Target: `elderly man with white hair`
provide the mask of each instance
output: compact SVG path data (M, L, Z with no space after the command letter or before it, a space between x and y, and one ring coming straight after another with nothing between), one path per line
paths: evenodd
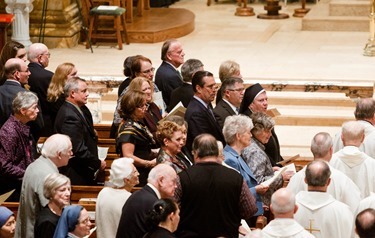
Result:
M67 165L69 160L72 156L72 145L69 137L61 134L54 134L45 141L41 152L41 156L27 167L24 175L21 192L20 204L17 217L16 233L15 237L34 237L34 227L36 218L43 207L44 207L48 204L49 200L45 198L43 193L44 181L47 176L52 173L59 173L58 168Z
M335 168L341 171L345 174L359 187L361 194L363 198L370 196L371 192L375 192L375 159L362 152L359 148L364 140L365 136L364 127L360 122L356 121L351 121L343 123L342 130L341 138L345 147L333 154L330 164Z
M268 238L280 238L284 237L293 238L311 238L315 237L307 231L296 221L294 219L294 215L298 209L298 207L295 202L295 196L289 189L285 188L281 188L274 193L271 198L271 203L270 207L271 211L274 215L275 219L270 222L262 231L263 237Z
M98 238L115 237L121 215L122 207L130 196L132 190L139 182L139 173L133 164L134 160L130 158L120 158L113 161L110 171L110 179L111 187L109 186L102 189L98 195L96 203L96 209L95 220L97 228L97 232L96 233Z

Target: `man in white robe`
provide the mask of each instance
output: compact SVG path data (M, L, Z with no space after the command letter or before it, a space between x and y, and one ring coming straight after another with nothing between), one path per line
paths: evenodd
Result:
M374 128L375 122L375 101L371 98L365 98L358 101L356 105L356 108L354 113L356 120L364 126L365 134L365 139L359 147L360 151L364 152L371 157L375 159L375 126ZM335 137L333 145L333 149L334 153L339 151L344 147L343 143L341 139L341 131Z
M359 188L355 185L351 179L342 172L330 166L331 174L331 181L328 187L327 192L328 194L332 195L335 199L348 205L353 213L355 212L361 199L360 192ZM332 149L332 138L327 132L321 132L316 134L312 140L310 148L315 160L323 160L329 163L331 159L333 150ZM304 180L305 180L305 173L306 167L305 167L294 175L290 180L287 187L295 194L301 191L307 191L307 185Z
M375 209L375 195L373 192L371 195L362 200L361 201L359 204L358 208L355 214L356 215L357 215L362 211L368 208L372 208Z
M346 174L359 188L361 193L362 198L369 196L371 192L375 192L375 159L372 158L359 150L359 147L364 139L364 128L360 122L356 121L350 121L344 123L342 129L342 136L341 136L344 146L344 148L334 154L333 155L330 164L335 168Z
M281 238L285 237L292 238L313 238L314 236L307 231L297 222L293 218L295 213L298 209L298 207L295 203L295 196L290 190L285 188L281 188L274 193L271 198L271 202L270 209L274 215L275 219L271 221L268 225L263 228L262 233L262 238Z
M351 238L354 234L353 223L354 219L353 214L347 205L336 200L330 194L326 193L330 180L330 170L328 164L325 162L320 160L316 160L307 165L306 170L306 176L305 180L308 186L308 191L302 191L297 194L296 197L297 204L299 208L295 215L295 220L303 226L308 231L318 238L331 238L335 237L346 238Z

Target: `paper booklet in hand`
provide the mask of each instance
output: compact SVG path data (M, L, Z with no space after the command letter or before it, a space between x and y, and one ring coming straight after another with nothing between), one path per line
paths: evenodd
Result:
M170 116L181 116L183 119L186 111L186 109L180 101L170 112L165 118L168 118Z

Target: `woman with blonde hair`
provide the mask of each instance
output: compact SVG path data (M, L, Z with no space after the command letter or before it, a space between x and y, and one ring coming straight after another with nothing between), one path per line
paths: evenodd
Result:
M47 92L47 100L49 103L49 107L52 125L53 126L54 125L55 117L62 104L65 102L65 97L63 89L65 85L66 80L71 77L73 77L77 75L77 69L76 69L74 64L67 62L62 64L61 64L57 67L49 85Z

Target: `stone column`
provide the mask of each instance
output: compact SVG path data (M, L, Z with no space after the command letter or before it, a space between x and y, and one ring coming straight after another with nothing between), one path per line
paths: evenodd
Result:
M33 3L32 5L33 0L5 0L6 5L7 4L6 8L6 12L12 14L14 14L15 18L12 25L12 35L11 39L15 41L17 41L21 43L27 47L31 44L29 32L29 14L33 9Z

